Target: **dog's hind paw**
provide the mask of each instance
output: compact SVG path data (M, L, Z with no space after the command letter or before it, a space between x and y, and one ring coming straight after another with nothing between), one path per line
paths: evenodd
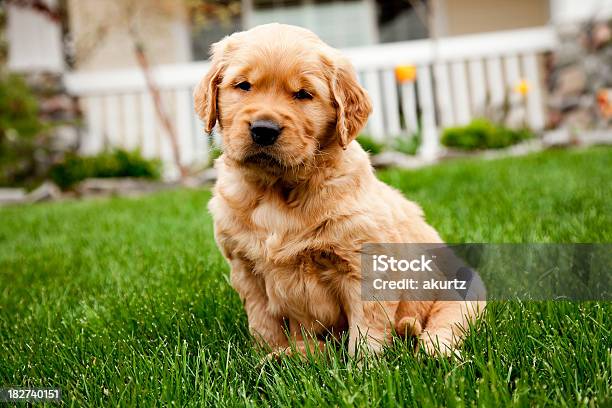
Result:
M452 334L450 337L446 335L432 332L425 330L418 336L419 338L417 349L423 349L425 353L431 356L446 357L454 356L461 359L461 353L453 339Z
M411 337L415 337L419 336L422 332L422 327L420 322L418 318L414 316L404 316L396 325L396 331L400 336Z

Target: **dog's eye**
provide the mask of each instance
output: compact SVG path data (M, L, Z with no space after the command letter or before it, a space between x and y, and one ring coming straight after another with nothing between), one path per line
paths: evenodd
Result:
M235 87L245 91L249 91L251 89L251 85L249 82L245 81L238 83Z
M313 97L310 93L303 89L300 90L294 94L294 98L297 99L301 100L308 99L312 99Z

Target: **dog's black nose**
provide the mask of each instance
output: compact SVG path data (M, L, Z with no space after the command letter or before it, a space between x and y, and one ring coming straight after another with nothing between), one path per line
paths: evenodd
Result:
M268 146L273 144L277 139L282 130L280 126L276 123L272 121L266 120L257 120L252 123L250 127L250 131L253 141L257 144L263 146Z

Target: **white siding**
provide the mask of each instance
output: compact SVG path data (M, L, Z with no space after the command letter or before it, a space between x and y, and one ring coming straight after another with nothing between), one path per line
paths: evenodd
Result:
M7 38L9 47L8 52L8 66L10 70L28 72L37 71L60 72L64 70L63 51L60 25L43 14L30 9L13 5L7 5ZM55 0L45 0L51 6L55 6Z

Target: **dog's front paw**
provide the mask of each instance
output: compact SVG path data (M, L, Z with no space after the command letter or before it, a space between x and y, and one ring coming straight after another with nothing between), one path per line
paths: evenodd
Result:
M289 346L285 347L280 347L272 351L265 356L264 361L277 361L283 357L294 356L306 357L323 352L325 346L324 342L320 340L312 341L306 341L300 340Z
M265 355L263 359L262 358L262 362L274 362L278 361L282 358L291 355L291 351L289 347L283 347L274 350Z
M349 338L348 352L351 357L362 356L367 354L372 356L380 354L383 350L387 342L383 340L369 336L361 336L357 338Z
M396 331L399 335L407 337L415 337L420 336L423 330L420 322L418 318L414 316L404 316L396 325Z

